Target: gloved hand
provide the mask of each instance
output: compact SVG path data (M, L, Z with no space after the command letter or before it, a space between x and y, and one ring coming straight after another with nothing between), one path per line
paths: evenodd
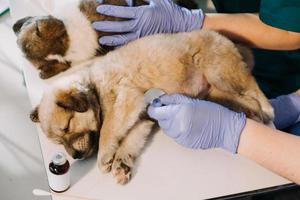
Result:
M293 125L300 121L300 98L299 94L295 93L291 93L293 94L279 96L279 97L270 100L270 102L274 108L275 114L274 124L277 129L284 129Z
M133 6L134 4L134 0L125 0L125 2L126 2L128 6ZM103 4L104 2L104 0L98 0L97 1L99 4Z
M204 15L201 9L195 10L191 10L178 6L171 0L143 0L149 3L149 5L134 7L128 7L108 5L101 5L97 7L97 12L106 15L130 19L127 21L120 21L116 22L112 21L97 21L92 24L95 29L99 31L121 33L117 35L104 36L99 39L99 44L110 46L116 46L125 44L135 39L149 35L160 33L166 33L187 32L201 28L204 20Z
M289 127L288 126L287 132L292 134L295 135L300 136L300 122L299 122L295 124Z
M246 122L246 117L244 113L236 113L218 104L202 100L194 99L178 94L174 94L172 95L165 95L160 97L161 103L166 106L159 107L149 106L148 113L150 117L157 120L164 133L171 137L178 143L188 148L201 149L205 149L219 147L223 148L233 153L237 152L240 136Z

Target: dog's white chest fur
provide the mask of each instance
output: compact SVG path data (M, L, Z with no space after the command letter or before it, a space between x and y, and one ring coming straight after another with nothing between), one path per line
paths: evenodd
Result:
M67 51L65 56L53 55L49 55L48 58L56 59L60 61L72 61L72 64L77 64L90 58L94 57L99 46L98 41L97 35L95 31L92 27L90 22L79 9L79 3L76 1L72 1L60 6L54 11L53 15L64 22L70 42L70 45Z

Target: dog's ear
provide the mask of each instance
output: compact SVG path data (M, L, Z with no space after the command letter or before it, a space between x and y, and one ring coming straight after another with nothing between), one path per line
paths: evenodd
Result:
M77 86L76 86L67 91L62 91L58 92L58 94L56 98L56 104L62 108L72 110L78 112L86 112L89 108L89 104L88 100L87 93L84 88L77 88Z
M32 112L31 110L30 117L30 118L32 121L37 123L40 122L39 120L38 107L39 106L35 107L35 108Z
M39 30L41 37L46 39L59 38L67 34L67 31L65 26L62 20L56 18L50 15L46 17L43 19L39 20Z
M17 20L13 26L13 30L17 36L19 33L21 28L26 21L32 18L33 17L26 17L21 19L18 20L18 22Z
M41 79L47 79L60 73L70 68L71 66L71 62L65 61L67 62L60 62L56 60L52 59L54 60L43 60L39 62L36 62L36 64L41 71L40 74L39 73Z

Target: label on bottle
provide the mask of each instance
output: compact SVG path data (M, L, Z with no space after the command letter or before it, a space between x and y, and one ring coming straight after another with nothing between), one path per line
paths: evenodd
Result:
M56 192L61 192L67 190L70 185L70 171L69 171L66 173L61 175L57 175L50 172L48 176L49 185L52 190Z

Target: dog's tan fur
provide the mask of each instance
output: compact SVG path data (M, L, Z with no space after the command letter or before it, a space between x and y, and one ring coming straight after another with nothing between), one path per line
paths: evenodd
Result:
M65 27L69 25L68 20L60 19L50 15L48 16L26 17L17 21L13 28L18 38L17 42L26 57L40 72L40 76L43 80L51 77L70 68L74 64L75 60L71 58L62 61L61 57L65 56L73 42L70 38L70 33ZM95 8L100 4L95 0L80 0L79 2L74 1L73 4L79 3L78 6L74 8L68 5L67 9L80 9L77 11L81 12L89 23L88 26L91 26L91 23L95 21L120 21L124 19L107 16L97 13ZM96 47L92 46L87 49L92 53L87 56L82 58L81 62L85 61L95 56L100 56L104 55L109 51L115 49L112 47L100 45L96 45ZM126 6L125 0L104 0L102 3L122 6ZM192 0L176 0L182 5L190 7L196 6ZM112 33L99 32L93 29L94 34L96 34L95 42L97 43L97 37L99 38L106 35L111 35ZM85 37L92 37L92 35L87 35L83 32L90 28L82 26L73 31L82 32ZM142 0L136 0L135 3L136 6L144 5L146 3ZM75 19L78 15L78 12L75 16L70 16ZM66 12L64 9L60 12ZM70 13L70 10L66 11ZM79 56L75 56L75 58Z
M169 94L174 93L181 93L192 97L206 99L220 103L236 111L244 111L248 117L267 123L273 119L273 109L264 95L260 90L238 50L232 42L215 32L202 30L189 33L164 34L147 37L137 40L102 57L95 60L90 68L64 78L52 85L50 89L46 91L38 108L32 115L33 120L39 118L43 131L51 138L64 144L68 152L73 156L77 150L84 156L89 155L94 147L89 146L91 138L87 134L100 134L98 161L103 171L107 172L112 171L118 182L124 184L128 182L135 159L139 154L154 123L150 120L143 117L147 106L144 101L144 92L151 88L160 88ZM73 135L80 136L78 140L73 140L72 144L62 142L68 137L73 137Z

